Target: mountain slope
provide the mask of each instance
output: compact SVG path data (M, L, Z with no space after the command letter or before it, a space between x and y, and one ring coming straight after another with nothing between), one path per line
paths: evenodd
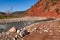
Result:
M28 15L31 16L35 16L48 17L60 17L60 0L40 0L28 10Z

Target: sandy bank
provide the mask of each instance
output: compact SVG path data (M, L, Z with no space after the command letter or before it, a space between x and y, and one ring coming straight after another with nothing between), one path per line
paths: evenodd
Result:
M2 19L1 18L0 23L8 23L15 22L26 21L32 21L41 20L48 19L44 17L24 17L22 18L16 18L6 19Z

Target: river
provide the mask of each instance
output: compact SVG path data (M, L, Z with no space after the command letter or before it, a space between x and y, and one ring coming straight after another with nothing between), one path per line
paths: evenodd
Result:
M15 27L20 29L26 26L28 26L35 23L40 22L49 21L54 19L47 19L45 20L41 20L29 21L24 21L16 22L6 23L2 24L4 23L0 23L0 32L9 30L10 28Z

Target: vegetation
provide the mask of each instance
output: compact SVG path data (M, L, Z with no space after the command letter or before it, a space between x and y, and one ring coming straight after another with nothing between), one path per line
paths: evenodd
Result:
M57 8L55 9L58 15L59 15L59 9Z
M43 11L43 12L48 11L50 10L48 9L50 8L46 7L45 8Z
M58 0L52 0L53 5L57 3Z
M16 18L20 18L26 16L26 14L21 15L20 16L18 15L14 16L16 15L4 16L5 15L1 16L0 14L0 19L5 19Z
M18 18L18 16L0 16L0 19L5 19L14 18Z
M49 2L50 1L46 0L46 6L48 6Z
M20 11L22 12L18 11L16 12L10 13L6 13L0 12L0 19L5 19L16 18L20 18L26 16L27 16L27 12L25 11Z

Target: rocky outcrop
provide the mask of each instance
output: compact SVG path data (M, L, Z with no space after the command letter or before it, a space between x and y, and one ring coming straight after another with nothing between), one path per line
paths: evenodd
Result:
M51 17L60 18L60 0L40 0L28 10L28 15L30 16L34 16L47 17Z

